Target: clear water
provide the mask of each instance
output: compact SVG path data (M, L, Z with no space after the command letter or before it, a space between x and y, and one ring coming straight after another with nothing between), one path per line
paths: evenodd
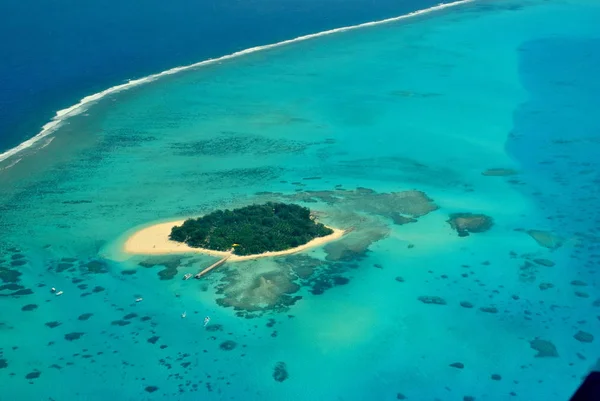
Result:
M598 265L597 160L599 123L593 116L596 105L600 7L590 0L533 1L476 3L403 22L362 29L278 48L176 75L106 98L57 131L45 148L28 153L18 164L0 171L2 312L0 319L1 399L104 399L385 400L391 399L444 400L567 399L598 359ZM120 242L133 227L159 220L200 214L217 208L238 206L269 199L302 202L321 213L324 223L355 230L338 243L290 257L231 264L200 281L181 281L184 272L195 272L213 261L207 257L130 258L118 251ZM451 212L483 213L495 220L491 230L460 238L447 222ZM422 216L414 208L427 206L422 202L408 204L392 192L421 190L440 208ZM543 230L561 238L556 250L543 247L523 230ZM519 174L500 178L481 174L489 168L516 169ZM417 223L394 224L394 212L416 215ZM555 347L556 356L536 357L539 340L546 340L545 356ZM445 305L420 302L419 297L441 297ZM207 329L201 325L205 314L213 318ZM65 291L59 298L50 292L50 286ZM281 380L282 361L288 376Z

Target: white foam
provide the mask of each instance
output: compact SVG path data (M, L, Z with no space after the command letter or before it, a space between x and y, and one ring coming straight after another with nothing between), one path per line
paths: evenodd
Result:
M432 7L412 12L401 16L323 31L318 33L310 34L272 44L253 47L236 52L217 58L209 59L186 66L177 67L139 79L131 80L123 84L117 85L97 93L85 97L73 106L58 111L51 121L45 124L37 135L0 155L0 162L32 146L40 140L53 132L66 120L85 111L87 106L109 95L146 83L151 82L161 77L174 74L183 71L261 51L285 45L336 33L398 21L409 18L472 2L476 0L459 0L448 3L441 3Z
M55 138L56 137L52 137L48 139L40 148L40 150L43 149L49 145L50 145L50 144Z
M19 158L17 159L11 163L4 167L0 168L0 171L5 170L6 170L12 167L18 163L23 159L21 158Z

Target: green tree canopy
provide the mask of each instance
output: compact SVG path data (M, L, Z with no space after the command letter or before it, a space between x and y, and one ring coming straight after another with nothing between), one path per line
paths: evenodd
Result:
M252 205L232 210L219 210L199 218L186 220L183 225L173 227L170 236L171 240L185 243L190 246L220 251L229 251L233 246L235 254L240 255L258 254L269 251L283 251L307 243L315 238L329 235L334 231L315 221L311 218L309 209L298 205L269 202L261 205Z

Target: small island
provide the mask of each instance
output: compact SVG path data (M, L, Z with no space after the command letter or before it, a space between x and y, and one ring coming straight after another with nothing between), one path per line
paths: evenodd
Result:
M135 232L126 239L122 249L127 254L161 255L179 253L202 253L222 258L232 262L271 256L277 256L295 253L341 238L344 234L343 230L329 227L317 222L309 209L295 204L269 202L261 205L253 205L231 210L218 210L201 217L150 225Z
M325 237L334 233L332 229L314 221L308 208L293 204L275 203L269 202L262 205L252 205L232 210L219 210L199 218L186 220L182 225L173 227L169 239L175 241L184 243L193 248L201 248L216 251L227 251L233 249L232 253L236 255L248 255L282 251L304 245L316 238Z

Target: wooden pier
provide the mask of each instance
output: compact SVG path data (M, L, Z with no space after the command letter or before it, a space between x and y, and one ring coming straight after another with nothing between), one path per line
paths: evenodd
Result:
M232 255L231 253L223 258L198 273L194 276L197 280L203 276L214 269L224 264Z

